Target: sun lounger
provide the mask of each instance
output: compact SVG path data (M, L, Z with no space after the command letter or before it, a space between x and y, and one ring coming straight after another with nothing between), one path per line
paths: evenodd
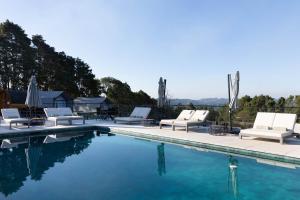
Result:
M55 134L47 135L44 140L43 143L48 144L48 143L63 142L71 140L73 138L79 137L85 135L82 133L74 133L72 134L68 133L66 134Z
M298 134L297 135L298 138L300 135L300 124L298 123L296 123L294 129L294 133Z
M16 126L20 123L22 124L27 123L28 129L30 124L30 119L25 118L21 118L19 113L18 109L14 108L8 108L6 109L1 109L2 116L5 123L9 123L10 127L10 129L12 128L12 124L16 124Z
M130 124L135 123L140 123L145 121L150 113L151 109L152 108L146 107L135 107L133 111L129 117L118 117L114 118L114 123L118 123L117 122Z
M209 113L209 111L207 110L196 110L192 115L190 119L186 120L175 120L173 123L173 130L175 131L176 126L183 127L185 127L187 133L189 131L189 127L198 126L202 125L203 123L206 119Z
M18 147L19 145L28 143L29 141L29 139L28 138L18 137L17 138L7 139L3 139L1 144L1 148L5 149L14 148Z
M191 118L195 111L193 110L182 110L178 117L175 119L162 119L159 124L160 128L161 129L163 125L168 125L173 126L174 121L177 120L189 120Z
M268 139L274 139L279 140L281 144L283 144L285 138L292 136L297 116L296 114L276 113L272 113L258 112L255 120L253 128L249 129L245 129L241 130L240 135L239 135L241 139L245 136L249 136Z
M54 122L54 125L57 126L58 122L61 121L68 121L71 126L73 120L82 120L83 122L83 124L85 124L85 120L83 116L80 116L74 115L69 107L65 107L63 108L44 108L44 111L46 115L48 121L50 121Z

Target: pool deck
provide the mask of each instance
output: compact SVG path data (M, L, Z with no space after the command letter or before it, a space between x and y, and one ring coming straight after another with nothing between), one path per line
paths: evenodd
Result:
M300 160L300 139L294 138L290 138L286 140L285 144L281 145L278 141L268 140L263 140L250 137L246 137L241 140L238 136L232 135L215 136L208 134L207 128L198 128L192 129L187 133L182 129L177 129L174 131L169 127L161 129L157 126L152 126L146 127L139 125L131 125L115 124L111 121L105 121L87 120L85 125L80 125L79 123L75 123L71 126L61 125L55 127L51 126L37 126L28 128L24 127L15 127L11 130L8 129L7 125L1 124L0 129L0 137L6 135L21 135L27 132L38 131L65 129L70 128L94 126L107 127L114 133L122 134L149 139L154 139L168 141L183 141L186 143L194 143L212 145L228 148L243 150L250 152L256 152L275 155L292 158Z

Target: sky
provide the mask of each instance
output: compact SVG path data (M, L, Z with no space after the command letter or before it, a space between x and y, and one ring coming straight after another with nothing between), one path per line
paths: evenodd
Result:
M241 78L240 83L240 96L247 94L251 96L264 94L276 97L300 94L300 1L295 0L156 0L27 0L0 0L0 21L9 20L20 25L28 35L41 34L49 45L55 47L57 51L63 51L72 56L81 58L90 65L94 73L98 78L111 76L128 83L134 91L143 90L153 97L157 97L158 81L160 77L167 79L167 89L169 97L198 99L203 98L227 97L227 74L239 70Z

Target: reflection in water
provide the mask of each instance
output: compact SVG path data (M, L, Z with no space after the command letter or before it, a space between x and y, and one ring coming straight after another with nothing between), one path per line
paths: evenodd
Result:
M39 161L42 154L42 145L41 145L34 140L33 142L29 137L29 143L27 148L25 148L26 161L27 165L28 172L31 176L31 178L33 178L35 173L36 173Z
M50 143L43 143L45 136L19 139L6 139L1 142L6 144L10 144L11 147L7 146L0 149L0 192L7 196L17 191L22 187L25 180L30 175L32 180L41 180L44 173L58 162L63 163L68 156L81 154L80 153L89 146L94 135L93 133L87 133L85 134L82 133L78 134L74 134L66 140L62 142Z
M27 144L29 141L27 137L16 137L18 138L7 139L3 139L1 143L1 148L15 148L22 144Z
M63 142L71 140L72 138L79 137L85 134L83 133L75 133L73 134L55 134L47 135L44 140L43 143L48 143Z
M166 174L165 158L164 145L164 143L162 143L157 146L158 158L158 172L160 176L163 176L161 175Z
M239 194L238 189L238 178L237 174L238 164L238 160L234 158L231 156L229 156L229 171L228 182L228 186L229 190L232 190L234 197L234 199L238 199Z

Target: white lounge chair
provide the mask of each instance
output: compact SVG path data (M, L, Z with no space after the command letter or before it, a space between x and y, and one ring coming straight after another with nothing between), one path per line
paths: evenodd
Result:
M241 130L240 135L239 135L241 139L245 136L249 136L261 138L272 139L279 140L281 144L283 144L285 138L292 136L297 116L296 114L276 113L272 113L258 112L255 120L253 128L249 129L245 129Z
M19 145L24 144L29 142L29 139L28 138L18 137L17 138L7 139L3 139L1 144L1 148L5 149L14 148L18 147Z
M173 130L175 131L176 126L183 127L185 127L187 133L189 131L189 127L198 126L202 125L203 123L206 119L209 113L209 111L207 110L196 110L192 115L190 119L186 120L175 120L173 123Z
M12 124L16 124L16 126L20 123L22 124L27 123L28 129L30 125L30 119L25 118L21 118L19 113L18 109L14 108L8 108L6 109L1 109L2 116L5 123L9 123L10 127L9 125L10 130L12 128Z
M82 133L75 133L71 134L69 133L67 134L55 134L47 135L44 140L43 143L48 144L48 143L63 142L71 140L72 138L79 137L85 135Z
M294 129L294 133L298 134L297 135L297 137L300 137L300 124L298 123L296 123Z
M135 107L133 111L129 117L118 117L114 118L114 123L118 123L117 122L130 124L135 123L140 123L145 121L150 113L151 109L152 108L146 107Z
M191 118L195 111L193 110L182 110L178 117L175 119L162 119L159 124L160 128L161 129L163 125L168 125L173 126L174 121L179 120L189 120Z
M83 122L83 124L85 124L85 120L83 116L74 115L69 107L65 107L63 108L44 108L44 111L46 115L48 121L50 121L54 122L54 125L57 126L59 120L60 121L68 121L71 126L73 120L82 120Z

